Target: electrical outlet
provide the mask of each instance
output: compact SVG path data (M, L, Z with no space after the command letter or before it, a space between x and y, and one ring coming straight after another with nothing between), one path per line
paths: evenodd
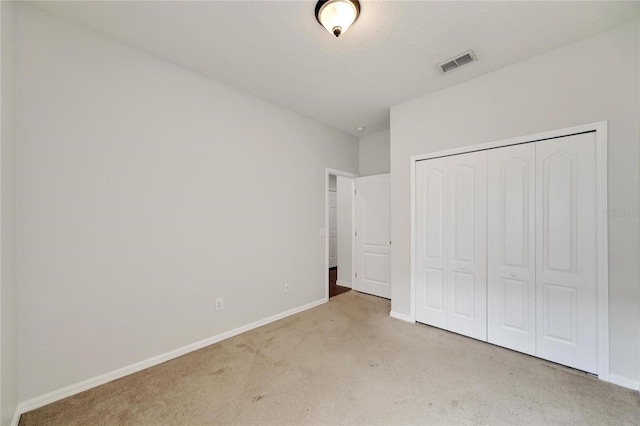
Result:
M215 310L218 311L223 309L223 298L217 298L216 301Z
M285 283L284 286L284 290L285 292L289 292L290 290L290 285L289 283Z

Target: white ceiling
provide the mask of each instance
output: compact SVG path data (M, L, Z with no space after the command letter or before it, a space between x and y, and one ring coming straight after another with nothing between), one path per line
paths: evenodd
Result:
M36 6L62 18L99 32L269 101L349 133L360 136L387 129L389 125L389 107L469 79L617 26L639 16L639 2L481 2L377 1L361 0L361 16L348 31L337 39L317 23L314 14L315 1L144 1L140 2L100 1L36 2ZM444 75L436 68L437 64L469 49L476 53L478 61ZM366 130L360 134L354 128L366 125Z

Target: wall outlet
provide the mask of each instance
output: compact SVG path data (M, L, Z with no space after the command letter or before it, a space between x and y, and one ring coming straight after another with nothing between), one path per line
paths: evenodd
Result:
M215 310L218 311L223 309L223 298L218 298L216 299Z
M290 285L289 283L285 283L284 286L284 290L285 292L289 292L290 290Z

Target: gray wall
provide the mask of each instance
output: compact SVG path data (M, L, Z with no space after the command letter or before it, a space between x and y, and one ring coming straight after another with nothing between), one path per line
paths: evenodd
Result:
M19 381L19 398L24 401L310 303L323 300L326 293L324 239L317 234L325 222L325 167L355 172L359 163L356 138L218 83L140 51L67 24L23 3L17 6L18 170ZM224 297L224 310L214 311L216 297ZM291 291L284 293L284 283L291 283Z
M15 109L14 38L13 18L14 8L13 2L0 2L1 28L0 40L1 50L0 60L1 78L0 91L1 95L0 110L1 119L0 126L1 131L0 138L0 196L1 200L0 225L1 244L0 251L0 297L1 327L0 380L1 384L0 391L0 424L6 425L11 423L18 401L17 321L17 271L16 206L16 168Z
M586 39L466 82L391 108L391 171L393 256L392 261L392 310L401 314L410 315L410 156L525 135L605 120L609 121L608 159L609 163L608 200L610 209L637 211L640 206L640 133L638 20L617 29ZM610 372L617 377L637 384L640 377L639 361L640 311L640 219L635 215L609 218Z
M360 176L365 176L390 173L390 130L385 130L359 139L359 172Z

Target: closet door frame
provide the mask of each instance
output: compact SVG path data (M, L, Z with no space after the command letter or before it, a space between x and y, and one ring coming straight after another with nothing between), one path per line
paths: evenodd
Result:
M411 305L410 318L411 322L416 322L416 279L415 275L416 259L416 184L415 180L416 162L431 159L472 152L485 150L564 137L582 133L595 132L596 146L596 189L597 227L596 231L597 279L597 338L598 344L597 353L598 379L610 382L609 363L609 342L608 261L608 221L605 213L608 209L607 196L607 144L608 124L607 120L593 123L513 138L414 156L410 157L411 197Z

